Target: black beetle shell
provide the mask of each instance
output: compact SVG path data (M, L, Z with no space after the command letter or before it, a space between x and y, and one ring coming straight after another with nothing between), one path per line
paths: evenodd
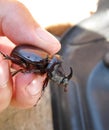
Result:
M23 45L16 46L11 53L11 57L19 58L24 60L28 62L29 63L34 64L39 63L43 61L43 59L47 58L48 54L42 50L32 45L23 44Z

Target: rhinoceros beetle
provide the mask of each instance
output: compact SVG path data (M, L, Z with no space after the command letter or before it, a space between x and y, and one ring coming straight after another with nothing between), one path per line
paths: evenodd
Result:
M59 85L62 85L64 88L65 91L68 84L68 81L71 79L72 75L72 68L70 68L70 73L69 75L65 75L65 74L62 67L62 59L59 54L58 56L57 54L52 56L50 55L48 55L48 53L40 49L35 46L26 44L23 44L16 46L12 51L9 57L8 55L7 55L1 52L0 52L4 57L6 59L11 60L11 62L21 67L20 69L15 72L14 72L12 76L16 75L19 72L25 73L25 72L41 74L42 75L46 73L47 73L47 77L44 82L43 89L47 86L48 80L50 79L55 82Z

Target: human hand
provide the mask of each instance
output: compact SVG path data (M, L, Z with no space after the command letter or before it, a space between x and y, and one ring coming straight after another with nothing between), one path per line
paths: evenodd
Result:
M28 44L32 44L44 50L50 54L52 55L59 51L60 47L61 47L59 42L51 35L46 31L40 27L40 26L33 18L29 12L24 5L15 0L0 0L0 47L0 51L4 52L4 53L9 55L12 50L15 46L16 45L27 43ZM9 61L4 59L2 55L0 55L0 105L0 111L4 110L6 108L11 104L19 108L29 108L36 104L36 103L41 95L43 84L43 82L46 77L46 75L43 76L31 74L26 74L20 73L16 76L13 78L10 73L10 65L11 65ZM9 39L3 38L1 37L5 36Z

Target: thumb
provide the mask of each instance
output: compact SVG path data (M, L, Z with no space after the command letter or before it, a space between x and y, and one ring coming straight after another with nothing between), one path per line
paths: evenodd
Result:
M35 45L40 48L46 51L51 54L54 54L59 51L60 47L60 44L57 39L56 39L49 33L40 27L40 25L34 20L32 16L29 12L28 10L24 5L17 1L13 1L15 2L9 2L9 4L0 5L1 8L5 8L4 6L8 6L2 15L2 19L0 24L2 25L2 34L6 36L13 42L16 44L21 44L26 43Z

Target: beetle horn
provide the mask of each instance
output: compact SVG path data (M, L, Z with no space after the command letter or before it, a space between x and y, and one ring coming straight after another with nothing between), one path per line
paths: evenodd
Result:
M70 80L73 74L73 71L71 67L70 68L70 74L65 77L69 80Z

